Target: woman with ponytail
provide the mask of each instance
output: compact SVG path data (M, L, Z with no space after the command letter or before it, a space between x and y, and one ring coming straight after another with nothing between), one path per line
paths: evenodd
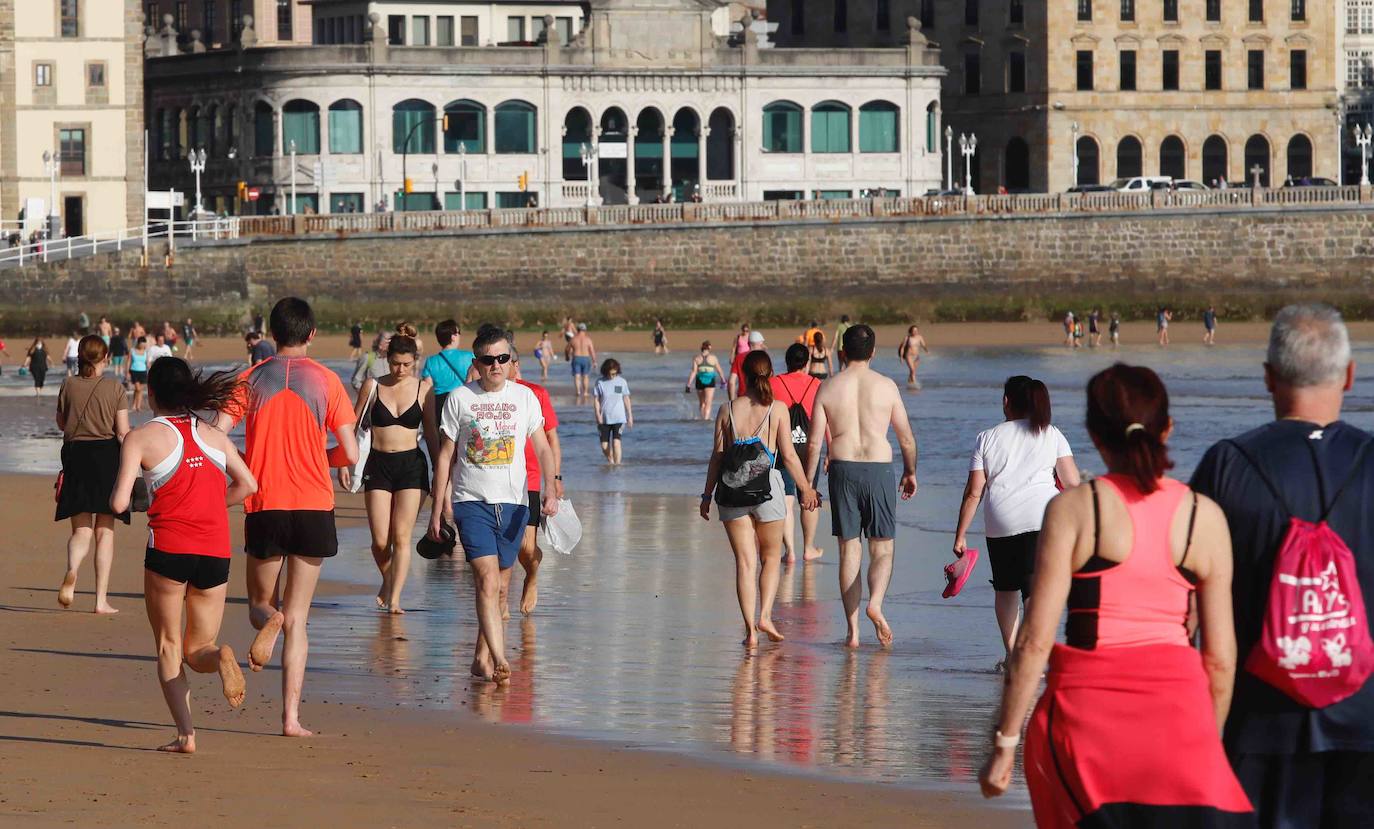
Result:
M1011 652L1024 606L1029 599L1036 549L1046 504L1057 494L1056 480L1067 489L1079 484L1079 475L1068 441L1051 423L1050 397L1044 382L1025 376L1014 376L1005 381L1002 402L1004 422L977 435L957 525L953 553L962 558L967 547L966 536L981 502L985 500L984 513L988 554L992 570L996 616L1007 658ZM999 671L1006 663L999 660Z
M1053 498L1046 511L1037 554L1031 603L1011 657L992 753L979 778L985 797L999 796L1008 788L1025 715L1049 664L1047 683L1027 730L1024 768L1038 827L1100 825L1177 826L1184 815L1191 827L1253 825L1252 808L1225 755L1219 733L1229 709L1236 658L1235 630L1231 610L1231 545L1227 522L1217 505L1164 474L1172 467L1166 447L1172 428L1165 387L1151 369L1117 364L1093 377L1087 387L1087 426L1109 474ZM1197 591L1202 637L1201 653L1191 646L1187 625L1190 600ZM1068 607L1064 644L1055 644L1055 628Z
M155 418L129 433L123 442L118 477L109 503L112 511L127 511L137 477L144 476L151 496L148 518L149 535L144 565L144 599L157 646L157 669L162 691L176 726L177 736L159 750L193 754L196 747L184 664L199 673L219 673L224 696L235 709L244 701L245 683L232 648L217 644L226 599L230 562L230 539L227 508L257 491L257 483L225 432L199 419L197 412L219 412L233 400L239 385L235 372L223 372L206 376L176 356L158 359L148 371L149 404Z

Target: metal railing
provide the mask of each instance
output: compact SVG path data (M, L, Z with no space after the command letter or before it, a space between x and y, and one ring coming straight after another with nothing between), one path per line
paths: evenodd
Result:
M144 226L101 233L25 242L11 234L8 247L0 248L0 268L21 267L25 265L61 261L107 253L115 253L128 249L141 249L158 240L166 240L173 249L178 240L217 240L238 238L240 230L240 219L235 217L172 222L154 222Z

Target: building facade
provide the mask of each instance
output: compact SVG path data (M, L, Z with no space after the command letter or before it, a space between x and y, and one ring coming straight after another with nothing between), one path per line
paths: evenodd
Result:
M1360 159L1361 149L1353 137L1354 127L1374 124L1374 0L1341 0L1338 31L1340 46L1337 53L1341 61L1337 68L1337 78L1341 94L1341 105L1346 129L1342 135L1343 175L1347 183L1359 183L1362 171Z
M555 6L541 22L542 42L532 46L391 45L389 17L405 12L404 31L435 34L456 4L371 3L366 43L282 48L227 49L149 59L148 101L155 187L192 190L187 150L204 146L210 159L203 183L206 207L223 212L338 212L641 203L659 201L853 197L880 189L896 195L922 192L940 182L938 99L943 68L917 30L905 46L850 50L760 49L752 32L724 39L714 31L720 4L703 0L593 0L587 24L573 20L571 40L564 46ZM318 3L315 18L344 15L349 3ZM240 181L258 199L244 205L236 187ZM520 14L497 8L496 19Z
M144 184L142 14L138 0L0 0L0 212L6 237L18 231L27 236L56 216L56 234L72 236L133 228L142 224L142 196Z
M1299 0L1057 0L1045 3L1003 0L769 0L768 11L780 46L855 45L891 42L898 16L916 15L948 70L942 100L954 134L955 178L961 179L958 138L966 133L977 137L971 180L977 191L1061 191L1075 183L1086 184L1139 175L1163 175L1212 183L1250 181L1255 168L1263 185L1312 176L1336 178L1340 163L1335 5Z
M200 32L202 42L210 49L229 46L238 41L246 16L251 18L258 46L307 45L313 41L312 14L307 0L142 0L148 23L161 31L165 17L171 16L171 24L179 34L183 45L189 44L193 32Z

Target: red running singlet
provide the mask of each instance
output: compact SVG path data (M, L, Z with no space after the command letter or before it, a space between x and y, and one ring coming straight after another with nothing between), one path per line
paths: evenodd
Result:
M174 430L177 436L177 446L166 458L144 473L152 500L148 511L149 547L168 554L192 554L220 558L230 558L230 536L226 503L227 477L225 471L226 455L202 441L196 430L197 419L193 416L157 417L153 421Z

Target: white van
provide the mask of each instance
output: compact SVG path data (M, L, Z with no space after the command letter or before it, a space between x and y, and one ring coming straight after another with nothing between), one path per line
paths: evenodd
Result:
M1114 180L1108 185L1110 189L1121 192L1146 192L1159 185L1167 186L1173 179L1168 176L1136 176L1138 177L1121 178Z

